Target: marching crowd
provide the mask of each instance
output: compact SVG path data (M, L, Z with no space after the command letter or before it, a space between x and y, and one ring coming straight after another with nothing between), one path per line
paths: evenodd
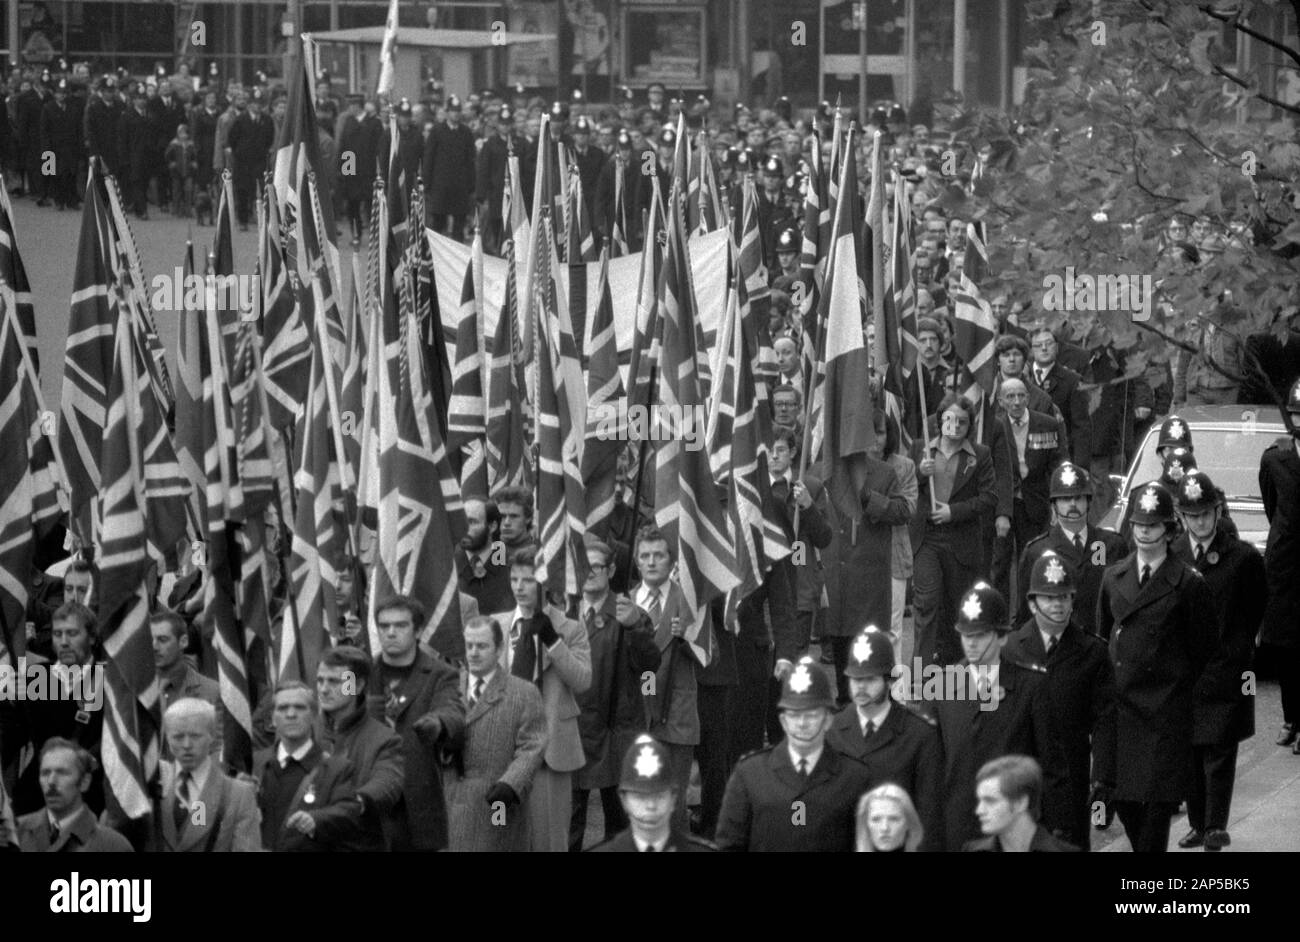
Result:
M582 851L598 792L605 851L1079 851L1117 815L1135 851L1165 851L1176 812L1187 803L1185 846L1225 847L1238 743L1254 734L1252 671L1257 637L1277 651L1285 724L1278 745L1295 745L1300 727L1300 370L1284 382L1293 435L1265 451L1258 476L1272 530L1265 555L1237 537L1211 466L1197 467L1190 427L1175 414L1158 426L1163 476L1133 490L1119 532L1097 526L1113 501L1110 481L1156 421L1182 403L1252 401L1249 375L1230 386L1201 359L1238 355L1212 333L1159 384L1131 378L1095 317L1054 325L1031 299L992 298L999 329L995 394L981 407L962 396L952 313L966 246L966 221L945 201L938 131L889 106L870 115L915 206L918 367L901 423L876 408L876 444L855 522L829 501L821 468L800 461L805 410L796 308L804 182L813 128L831 119L828 106L797 120L788 100L711 125L708 102L670 102L660 85L647 98L606 108L489 94L395 103L402 162L408 183L425 180L428 226L460 240L477 224L491 253L508 237L501 216L507 155L519 156L525 192L532 192L542 114L572 156L598 240L625 218L630 250L640 250L651 177L672 174L675 110L710 137L725 198L738 206L742 176L758 176L761 241L771 281L764 322L776 357L769 464L773 509L787 537L810 551L778 562L737 610L690 611L676 577L673 544L625 494L608 533L586 535L589 573L581 598L555 598L539 580L532 493L520 487L464 496L469 533L457 558L460 591L478 613L463 621L464 660L453 664L419 642L428 613L408 596L376 600L377 649L366 634L366 559L338 560L338 623L310 682L284 680L257 705L252 775L223 768L222 705L198 572L160 580L151 624L164 757L152 815L142 823L118 815L98 762L104 717L85 700L0 702L6 841L19 850L296 851L367 850ZM102 77L89 104L75 101L68 78L21 75L10 97L10 162L23 170L31 195L75 207L71 184L39 173L39 153L53 148L61 170L95 154L129 184L129 201L143 217L151 198L183 216L224 167L233 170L240 223L246 226L284 102L261 89ZM36 560L25 658L87 670L100 663L93 563L49 551ZM386 104L351 95L342 109L323 82L315 100L324 165L341 171L332 192L358 246L367 226L373 173L387 164ZM1234 237L1196 220L1163 235L1190 265ZM1001 159L996 143L969 155L968 174Z

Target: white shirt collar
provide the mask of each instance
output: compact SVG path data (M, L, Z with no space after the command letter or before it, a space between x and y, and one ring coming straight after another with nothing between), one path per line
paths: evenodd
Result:
M200 767L191 773L191 780L190 797L191 801L197 800L198 796L204 788L211 773L213 765L210 755L204 759ZM174 788L179 796L179 783L183 770L177 764Z
M807 762L807 772L810 777L813 772L825 748L824 743L818 749L806 756L799 755L787 741L787 748L793 768L797 771L801 760Z
M60 832L65 832L87 807L83 804L74 811L60 818L57 818L47 810L46 812L49 823L53 826L58 828Z
M1042 639L1045 651L1049 645L1049 640L1053 636L1039 628L1037 628ZM1061 634L1054 635L1056 636L1058 645L1060 641Z
M468 688L471 692L480 679L482 680L482 689L485 693L493 678L497 672L497 668L493 668L490 672L481 678L477 677L471 673L468 678Z
M651 604L652 593L657 593L662 607L666 601L667 589L667 583L653 589L647 583L642 583L637 592L636 602L638 606L648 611Z
M886 698L882 711L875 718L871 720L876 731L879 731L884 724L892 708L892 702ZM864 735L868 719L859 709L857 712L857 717L860 728Z
M1066 541L1073 545L1075 535L1058 523L1058 526ZM1082 542L1086 546L1088 542L1088 528L1085 522L1084 527L1080 530L1078 535L1082 538Z
M669 835L665 835L663 839L657 842L652 845L640 837L633 833L633 839L638 852L645 852L648 846L653 846L656 852L663 852L669 839Z
M967 670L974 679L975 684L985 680L993 687L997 686L1000 675L1000 660L996 663L991 665L979 665L967 664Z
M289 759L291 758L301 763L311 750L314 744L313 740L309 738L306 742L291 753L286 748L282 742L278 743L276 752L277 760L282 769L286 766Z
M1214 536L1218 534L1216 530L1216 534L1212 535L1209 540L1205 541L1198 540L1194 537L1191 537L1191 541L1193 549L1193 556L1195 556L1195 548L1197 545L1201 546L1204 554L1208 556Z

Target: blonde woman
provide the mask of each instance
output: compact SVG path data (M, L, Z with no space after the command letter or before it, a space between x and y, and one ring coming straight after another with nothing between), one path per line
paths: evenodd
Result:
M893 784L884 784L871 790L860 799L856 815L856 851L861 852L917 852L924 836L924 830L911 799L905 789Z

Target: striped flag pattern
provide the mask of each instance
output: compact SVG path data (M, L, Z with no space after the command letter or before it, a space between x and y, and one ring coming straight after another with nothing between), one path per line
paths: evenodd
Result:
M279 208L269 182L264 189L263 209L265 224L260 234L259 257L260 285L262 296L263 367L268 401L268 423L275 429L292 429L307 395L311 349L307 328L285 258L284 236Z
M39 373L39 360L36 336L36 320L30 285L17 243L13 221L13 212L7 186L0 177L0 296L6 307L14 312L18 325L29 351L29 356L34 369Z
M452 374L452 392L448 418L448 453L458 458L462 493L486 497L488 493L487 468L484 447L487 425L483 383L482 324L483 262L481 235L476 232L464 278L456 340L456 359Z
M965 259L959 288L955 296L954 350L964 363L974 383L987 394L991 394L997 371L997 361L994 351L997 335L997 323L988 301L983 296L978 284L988 276L988 263L982 223L968 223Z
M884 295L883 316L876 325L875 344L875 361L877 374L882 378L883 403L887 413L892 417L900 432L900 446L905 454L912 437L905 421L904 385L913 375L917 358L915 291L912 276L910 208L901 179L895 178L894 215L891 236L889 288Z
M597 535L606 533L614 510L618 459L627 442L626 406L627 398L620 371L614 326L614 310L608 282L609 252L602 252L598 303L591 330L591 352L588 366L586 428L581 471L587 494L586 511L586 528Z

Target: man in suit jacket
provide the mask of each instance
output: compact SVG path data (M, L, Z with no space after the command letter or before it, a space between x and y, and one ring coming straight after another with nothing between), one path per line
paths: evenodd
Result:
M690 611L679 586L669 578L674 562L672 550L666 535L648 523L637 536L635 553L642 580L633 590L632 598L648 616L655 627L654 641L661 655L651 692L645 695L648 732L667 748L674 781L679 789L675 823L680 829L686 826L686 793L695 746L700 743L701 731L698 704L698 671L709 663L713 652L712 625L708 614Z
M444 754L459 751L464 734L465 709L458 687L458 673L453 667L419 644L419 633L427 618L419 601L402 595L382 600L375 609L382 654L374 665L367 687L370 714L394 728L402 737L405 769L401 810L396 816L399 824L394 850L436 851L447 847L447 819L441 775Z
M489 614L504 613L513 606L513 597L510 589L509 570L504 544L499 539L501 515L495 501L471 498L464 501L467 526L466 536L462 539L462 552L457 553L458 585L461 592L477 600L479 612Z
M170 754L176 761L162 763L161 793L154 822L157 849L166 852L261 852L261 818L256 799L256 787L249 781L237 779L225 774L211 753L220 716L211 704L199 698L183 698L172 703L163 715L164 731Z
M958 851L979 833L975 796L976 774L987 761L1013 752L1034 757L1042 766L1045 780L1044 823L1052 831L1066 828L1065 757L1052 727L1047 672L1041 665L1014 660L1005 653L1009 613L1005 600L988 583L979 582L968 591L961 602L957 626L966 663L959 668L954 665L944 672L945 683L936 700L926 694L925 707L933 712L938 724L946 766L944 775L946 850Z
M17 818L16 827L20 849L24 852L131 852L131 845L121 834L99 823L84 799L91 786L91 777L97 763L89 751L70 740L55 736L43 744L38 761L40 786L44 797L44 808Z
M316 688L321 717L319 728L320 740L327 753L345 755L356 770L355 810L365 849L379 851L391 849L402 826L401 816L405 767L402 738L393 728L368 714L366 688L374 666L367 652L348 644L325 650L317 667Z
M854 848L856 804L869 787L869 770L861 762L827 746L826 738L835 701L834 687L827 673L810 658L804 658L784 677L780 704L786 740L743 758L736 766L728 784L715 840L721 850L759 852L846 852Z
M1133 536L1136 552L1106 571L1098 601L1097 621L1100 635L1109 642L1117 689L1116 780L1113 803L1135 852L1166 852L1172 818L1180 802L1190 794L1195 691L1219 644L1215 602L1203 576L1167 551L1177 529L1172 495L1161 485L1153 481L1134 492Z
M1076 852L1079 848L1055 838L1039 821L1043 790L1043 775L1040 765L1031 757L1019 755L1007 755L989 762L978 771L976 790L977 814L984 837L968 841L962 849L967 852Z
M527 800L531 851L567 852L572 811L572 774L586 763L578 722L580 710L575 696L589 689L592 681L591 651L586 629L554 606L546 605L542 588L536 578L537 559L534 550L524 549L515 554L511 563L511 584L517 606L509 618L509 641L503 648L501 666L507 672L537 686L541 690L547 734L544 760L536 774Z
M1205 579L1215 603L1219 632L1217 650L1196 687L1193 709L1193 760L1192 789L1187 797L1190 832L1179 841L1181 847L1204 845L1207 851L1216 851L1230 843L1227 827L1235 776L1238 743L1254 735L1254 692L1244 688L1244 678L1253 665L1255 640L1269 598L1263 556L1250 544L1228 534L1221 529L1217 487L1203 471L1192 470L1178 484L1177 505L1185 530L1174 542L1170 550L1185 563L1193 565Z
M960 597L981 574L981 515L996 508L997 498L993 462L989 449L971 441L975 408L966 398L949 395L941 405L941 436L915 442L913 459L916 463L919 487L917 508L911 522L911 537L914 554L913 603L917 654L924 664L950 664L962 660L961 645L952 627Z
M912 800L925 831L921 850L940 851L943 845L942 798L943 756L935 721L893 698L890 686L896 663L890 636L871 625L853 639L847 670L852 703L836 715L827 736L827 745L866 764L870 774L869 789L891 782L903 788Z
M1002 409L996 420L1003 440L1007 443L1010 460L1009 486L1012 494L1012 526L1010 532L995 541L992 572L995 585L1009 584L1009 572L1028 542L1046 530L1050 521L1049 484L1052 470L1068 457L1063 424L1053 416L1034 411L1027 406L1027 385L1021 379L1006 379L1000 391ZM1023 592L1023 584L1017 590Z
M259 782L257 803L262 815L262 846L274 852L336 852L365 850L356 799L356 769L343 754L327 755L312 735L318 707L311 688L299 680L282 680L274 693L273 722L278 740L272 749L260 750L253 760Z
M643 674L657 670L661 653L654 642L654 624L626 595L615 596L609 589L615 561L613 549L588 534L585 539L589 571L578 613L591 647L592 685L576 697L581 711L578 722L587 764L574 775L573 808L570 832L570 851L580 851L586 827L589 792L598 789L603 812L606 841L628 825L618 793L620 760L645 726L645 712L640 692Z
M223 740L223 715L219 682L202 675L189 664L184 655L188 632L188 626L180 615L172 611L161 611L150 616L150 628L161 711L165 713L172 704L183 698L195 698L212 704L216 710L215 734L211 743L214 757L221 761ZM165 738L162 759L171 758Z
M717 848L709 842L673 825L672 815L677 797L668 754L664 746L648 734L640 734L625 752L619 779L619 794L630 826L593 848L591 852L715 852Z
M525 800L542 761L547 739L541 694L534 684L503 671L499 662L505 632L494 618L479 615L466 623L463 630L468 670L461 673L461 689L467 708L465 743L448 774L447 785L450 830L449 849L453 851L503 852L526 852L530 846Z
M1089 526L1088 521L1094 496L1093 485L1088 472L1071 462L1063 462L1052 472L1048 494L1056 522L1026 544L1020 558L1018 584L1020 588L1016 622L1021 625L1031 617L1026 591L1034 564L1043 553L1052 552L1061 556L1075 577L1075 602L1072 616L1082 630L1096 635L1096 605L1105 569L1123 559L1129 552L1129 543L1114 531Z
M1081 467L1089 467L1092 452L1091 421L1087 394L1080 388L1082 380L1079 374L1057 362L1058 342L1050 329L1044 326L1034 330L1031 335L1032 351L1034 362L1026 372L1026 378L1049 395L1063 418L1073 461Z
M1068 825L1061 837L1085 851L1090 847L1092 796L1114 786L1115 697L1113 672L1104 641L1080 629L1073 618L1077 587L1074 569L1061 557L1049 551L1040 556L1031 571L1028 592L1033 616L1011 634L1003 653L1019 661L1044 665L1048 673L1048 695L1052 724L1065 752Z

